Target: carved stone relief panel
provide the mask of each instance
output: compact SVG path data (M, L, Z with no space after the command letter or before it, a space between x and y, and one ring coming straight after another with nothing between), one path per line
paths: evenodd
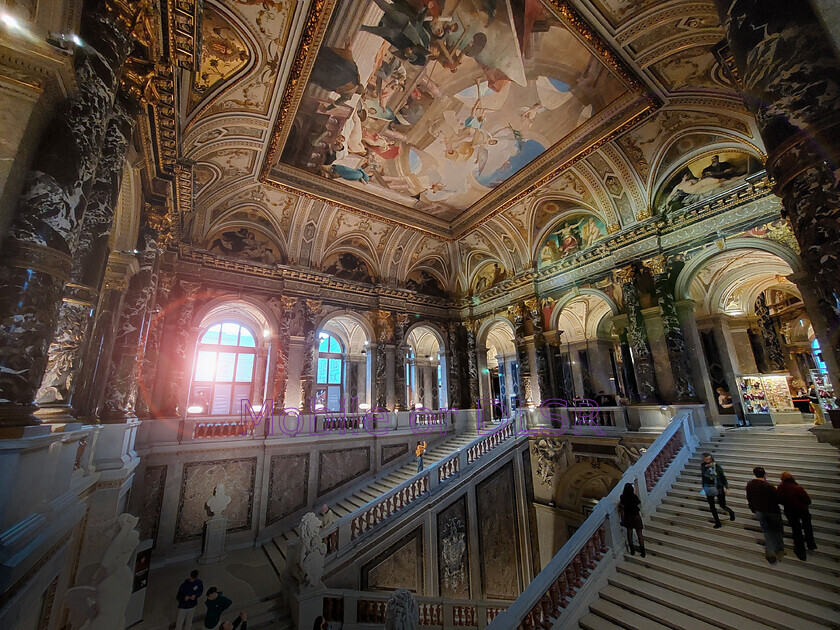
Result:
M202 462L189 462L184 465L174 542L178 543L201 537L204 529L204 523L210 516L205 504L218 484L223 484L226 492L233 499L223 513L228 519L228 532L247 530L251 527L257 458L249 458L218 460Z
M267 502L266 525L267 526L291 514L307 505L307 491L309 475L309 454L304 452L299 454L277 455L271 457Z
M438 565L439 592L442 597L470 599L469 552L469 541L466 502L466 496L461 496L458 500L437 514Z

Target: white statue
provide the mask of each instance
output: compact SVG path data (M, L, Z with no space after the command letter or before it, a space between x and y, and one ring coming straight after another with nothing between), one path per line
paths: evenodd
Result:
M206 506L210 511L212 516L220 516L232 500L230 496L225 494L225 488L224 484L220 483L215 486L214 493L206 502Z
M572 443L568 440L561 440L549 437L539 437L534 442L532 450L537 459L537 466L536 473L543 485L550 486L556 477L561 475L575 463L575 458L572 451Z
M70 611L72 627L82 630L117 630L125 627L125 612L131 595L134 573L128 563L139 543L139 533L135 530L139 519L128 513L118 516L117 523L119 528L103 557L90 585L71 588L66 592L67 604Z
M321 521L314 513L310 512L304 515L300 524L300 535L298 545L296 563L293 568L293 574L302 587L312 587L323 586L321 581L324 571L324 560L328 549L321 537Z
M386 607L385 630L419 630L419 608L410 591L403 589L399 589L394 592L390 598Z

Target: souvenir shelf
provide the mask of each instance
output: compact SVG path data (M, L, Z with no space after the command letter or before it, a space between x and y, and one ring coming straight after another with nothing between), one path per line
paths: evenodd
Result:
M794 406L788 385L788 375L778 374L774 375L743 375L736 378L741 396L742 405L747 418L751 424L785 424L802 422L801 415Z
M819 370L811 370L811 379L814 385L821 405L824 411L826 411L838 408L835 398L834 388L829 379L828 374Z

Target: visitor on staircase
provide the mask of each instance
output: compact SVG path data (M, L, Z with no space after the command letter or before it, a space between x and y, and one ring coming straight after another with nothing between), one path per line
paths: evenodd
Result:
M643 534L642 535L643 524L640 507L641 502L634 490L633 484L627 482L620 497L618 508L620 519L620 524L627 529L627 540L630 550L631 555L635 555L635 549L633 537L634 529L638 538L640 550L640 554L642 558L646 557Z
M777 489L778 497L792 531L795 555L801 560L806 560L806 543L808 550L813 551L817 549L814 537L809 506L812 502L806 490L797 484L791 472L782 472L781 477L781 483Z
M714 461L713 455L705 451L701 465L701 481L704 494L706 498L715 523L714 528L720 528L722 525L715 504L715 498L722 509L728 511L731 521L735 521L735 514L733 510L727 507L725 495L728 491L729 484L722 467Z
M417 473L421 473L424 467L423 456L426 450L427 446L425 441L418 441L416 446L415 453L417 460Z
M198 598L203 594L203 586L202 582L198 577L199 573L198 570L193 570L188 578L182 584L179 588L176 598L178 603L178 612L176 622L175 630L189 630L192 626L195 610L198 603Z
M226 597L214 585L207 590L207 596L205 602L207 609L204 622L204 627L212 630L218 627L223 612L232 605L232 601Z
M765 543L765 555L767 560L771 565L775 565L778 559L785 555L783 540L783 526L779 504L779 497L775 487L766 480L766 473L764 468L759 466L753 469L754 479L747 483L746 494L749 507L759 521L764 535Z
M223 622L218 630L247 630L247 616L245 612L241 611L237 617L233 622Z

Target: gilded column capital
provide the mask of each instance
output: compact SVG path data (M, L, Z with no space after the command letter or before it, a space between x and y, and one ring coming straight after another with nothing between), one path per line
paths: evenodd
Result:
M406 313L399 313L395 315L395 324L398 326L403 327L407 325L409 321L409 315Z
M643 261L643 265L647 268L655 275L666 274L668 263L668 259L664 254L660 254Z
M298 302L298 298L293 297L289 296L281 296L280 301L281 306L284 313L290 313L294 309Z
M540 301L537 297L533 297L524 301L524 305L531 314L538 313L541 307Z
M321 312L323 304L321 300L306 299L305 301L306 311L308 315L317 316Z
M621 284L627 284L633 282L636 274L634 266L631 264L614 270L614 277L617 282Z

